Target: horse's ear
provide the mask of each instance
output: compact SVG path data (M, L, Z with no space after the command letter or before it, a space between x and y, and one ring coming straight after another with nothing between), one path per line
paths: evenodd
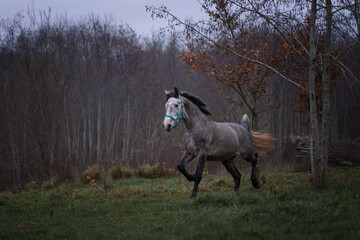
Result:
M178 98L179 96L179 91L175 86L174 89L175 97Z
M168 95L171 93L165 89L165 94Z

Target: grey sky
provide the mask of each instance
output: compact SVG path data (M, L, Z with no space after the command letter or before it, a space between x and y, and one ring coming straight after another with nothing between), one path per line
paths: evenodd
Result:
M152 20L151 15L144 10L146 5L160 6L163 4L167 6L171 11L182 18L187 18L198 19L202 18L205 14L196 0L113 0L0 0L0 16L3 18L11 17L16 13L20 11L26 12L27 8L33 6L35 10L45 10L50 7L54 15L63 15L65 12L69 18L76 19L81 16L86 16L92 12L99 16L110 15L110 14L118 21L129 24L137 33L144 34L151 36L152 31L155 31L167 25L167 21L159 19Z

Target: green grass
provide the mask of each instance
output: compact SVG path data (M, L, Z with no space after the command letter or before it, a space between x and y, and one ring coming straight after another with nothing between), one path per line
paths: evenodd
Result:
M360 239L360 168L336 168L329 170L329 188L318 191L313 190L310 183L311 175L307 173L298 173L278 172L266 173L262 180L264 182L260 190L253 189L250 184L249 175L243 174L241 186L239 194L233 193L233 181L230 175L222 175L218 176L208 175L204 177L196 200L188 199L192 186L184 177L151 180L145 179L123 179L114 181L111 189L106 191L100 186L79 184L63 185L51 190L30 190L15 194L0 193L0 239Z

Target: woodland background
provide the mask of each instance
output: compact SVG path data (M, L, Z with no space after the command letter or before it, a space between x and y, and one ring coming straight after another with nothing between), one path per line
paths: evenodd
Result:
M97 163L105 167L115 164L124 165L136 168L145 163L163 163L174 168L181 157L183 125L171 133L165 132L162 127L165 99L164 89L172 89L175 85L181 90L189 91L203 98L208 104L213 120L239 122L244 113L248 113L253 121L253 127L260 131L270 133L278 139L276 149L266 160L269 165L289 162L284 155L287 144L293 136L309 136L309 117L306 109L307 97L292 84L265 70L249 65L248 84L243 93L250 96L252 80L262 78L261 87L246 103L230 79L221 77L228 69L218 67L212 71L203 69L209 65L191 65L200 63L187 50L196 44L189 45L185 35L156 33L151 39L139 35L125 24L120 24L109 18L102 18L92 15L76 21L63 17L52 17L48 11L39 14L19 15L11 19L1 19L0 24L0 190L18 188L33 180L44 181L55 175L61 179L76 180L87 166ZM333 72L332 93L332 142L356 142L360 135L360 85L335 67ZM292 68L293 59L286 44L274 36L264 25L247 25L242 32L239 48L259 54L265 52L277 68L286 72L288 76L299 81L307 78L306 68ZM356 45L343 53L341 60L355 76L360 76L360 46ZM334 33L333 49L341 51L349 46L347 39ZM231 58L225 53L215 53L219 56Z

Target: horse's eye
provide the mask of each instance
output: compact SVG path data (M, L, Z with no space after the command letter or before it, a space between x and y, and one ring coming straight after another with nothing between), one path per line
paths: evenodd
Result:
M175 107L176 108L179 106L176 104Z

